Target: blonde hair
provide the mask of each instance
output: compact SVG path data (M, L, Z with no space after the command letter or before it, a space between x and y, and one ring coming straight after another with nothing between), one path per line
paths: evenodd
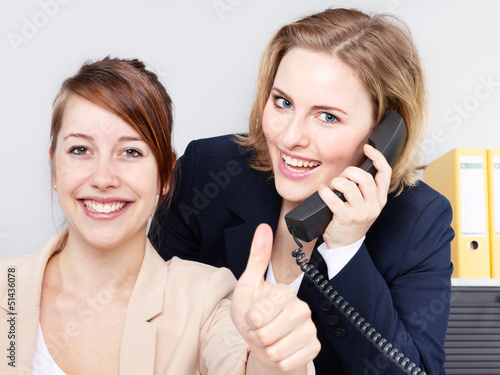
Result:
M370 16L359 11L348 9L328 9L323 12L311 15L283 27L275 34L266 48L261 59L258 78L256 95L250 116L248 134L236 136L239 144L255 152L255 158L252 162L252 167L258 171L271 172L272 168L262 125L263 111L270 94L279 65L285 54L293 48L302 48L334 56L354 70L371 95L374 110L373 117L377 124L389 109L393 109L403 117L407 128L408 138L404 151L393 169L390 191L400 192L404 186L414 185L418 179L416 171L419 165L419 153L427 128L427 95L421 63L409 29L396 17L388 15L378 15Z

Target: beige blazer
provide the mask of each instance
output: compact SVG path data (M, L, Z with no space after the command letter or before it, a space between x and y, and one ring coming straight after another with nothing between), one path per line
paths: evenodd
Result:
M247 344L234 327L229 314L230 302L226 298L236 284L231 271L175 258L165 263L148 241L142 265L127 309L120 354L120 374L170 374L174 375L205 374L243 374L248 353ZM41 250L33 254L0 261L0 374L31 374L32 368L43 367L43 363L33 363L39 318L42 280L48 260L53 253L58 237L56 236ZM103 287L102 293L83 310L77 319L94 319L99 309L104 309L113 296L112 284ZM78 334L70 324L58 337L60 345L64 345L65 335Z

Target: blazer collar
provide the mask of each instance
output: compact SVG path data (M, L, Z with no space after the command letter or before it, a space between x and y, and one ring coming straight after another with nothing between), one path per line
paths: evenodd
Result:
M147 238L146 241L146 250L136 283L127 308L127 316L132 317L146 321L150 320L162 312L163 306L163 298L157 298L163 296L166 283L166 273L167 267L165 262L158 254ZM36 253L13 260L13 267L16 268L16 295L20 297L16 299L16 312L20 313L35 307L40 307L40 303L41 291L45 269L48 261L55 251L55 246L59 240L60 235L56 235L40 250ZM6 292L0 299L0 307L9 313L8 296ZM18 259L26 259L20 262ZM22 263L18 267L16 263Z
M145 254L134 289L128 304L122 339L120 355L120 374L131 375L140 373L151 374L155 372L156 340L157 330L154 324L148 322L163 312L164 296L167 277L167 266L165 262L158 254L147 239ZM136 355L142 353L140 357Z
M163 309L163 297L166 285L166 276L167 266L164 260L158 254L148 239L146 239L146 248L143 260L129 303L127 310L127 316L132 317L146 321L150 320L161 313Z
M245 181L234 194L232 198L227 204L227 208L240 220L240 224L224 229L224 238L225 242L227 266L231 269L238 279L245 269L250 250L251 243L255 229L261 223L266 223L270 225L274 233L276 233L282 199L277 192L273 181L269 179L267 175L263 173L256 172L252 170Z
M252 170L248 175L245 181L241 184L228 202L227 208L244 221L247 222L266 214L280 209L282 199L277 192L275 187L274 180L270 178L268 174L263 173Z

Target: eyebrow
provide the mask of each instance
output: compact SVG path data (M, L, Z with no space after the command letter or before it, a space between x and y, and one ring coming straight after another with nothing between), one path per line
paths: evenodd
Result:
M94 138L91 136L86 134L80 133L70 133L63 139L65 140L71 137L80 138L84 139L90 142L94 142ZM129 136L123 136L119 138L119 142L137 141L144 142L145 142L141 137Z
M342 113L345 115L347 115L347 113L343 110L340 108L332 106L324 105L315 105L310 109L316 110L337 111ZM280 95L281 95L285 97L290 97L290 96L278 88L274 87L271 89L275 91Z
M71 137L80 138L82 138L88 141L94 141L94 139L92 136L80 133L71 133L64 137L64 141L65 140Z
M130 136L123 136L119 138L120 143L121 142L134 141L146 142L140 137Z

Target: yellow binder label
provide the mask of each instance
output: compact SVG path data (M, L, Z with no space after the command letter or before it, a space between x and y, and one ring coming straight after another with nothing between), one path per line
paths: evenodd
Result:
M494 190L494 197L496 197L494 204L494 214L496 219L495 226L495 232L497 236L500 236L500 179L500 157L493 157L494 165L494 169L493 174L494 184L493 182Z
M461 208L462 236L485 236L486 220L486 200L484 174L484 158L475 156L460 156L460 190Z

